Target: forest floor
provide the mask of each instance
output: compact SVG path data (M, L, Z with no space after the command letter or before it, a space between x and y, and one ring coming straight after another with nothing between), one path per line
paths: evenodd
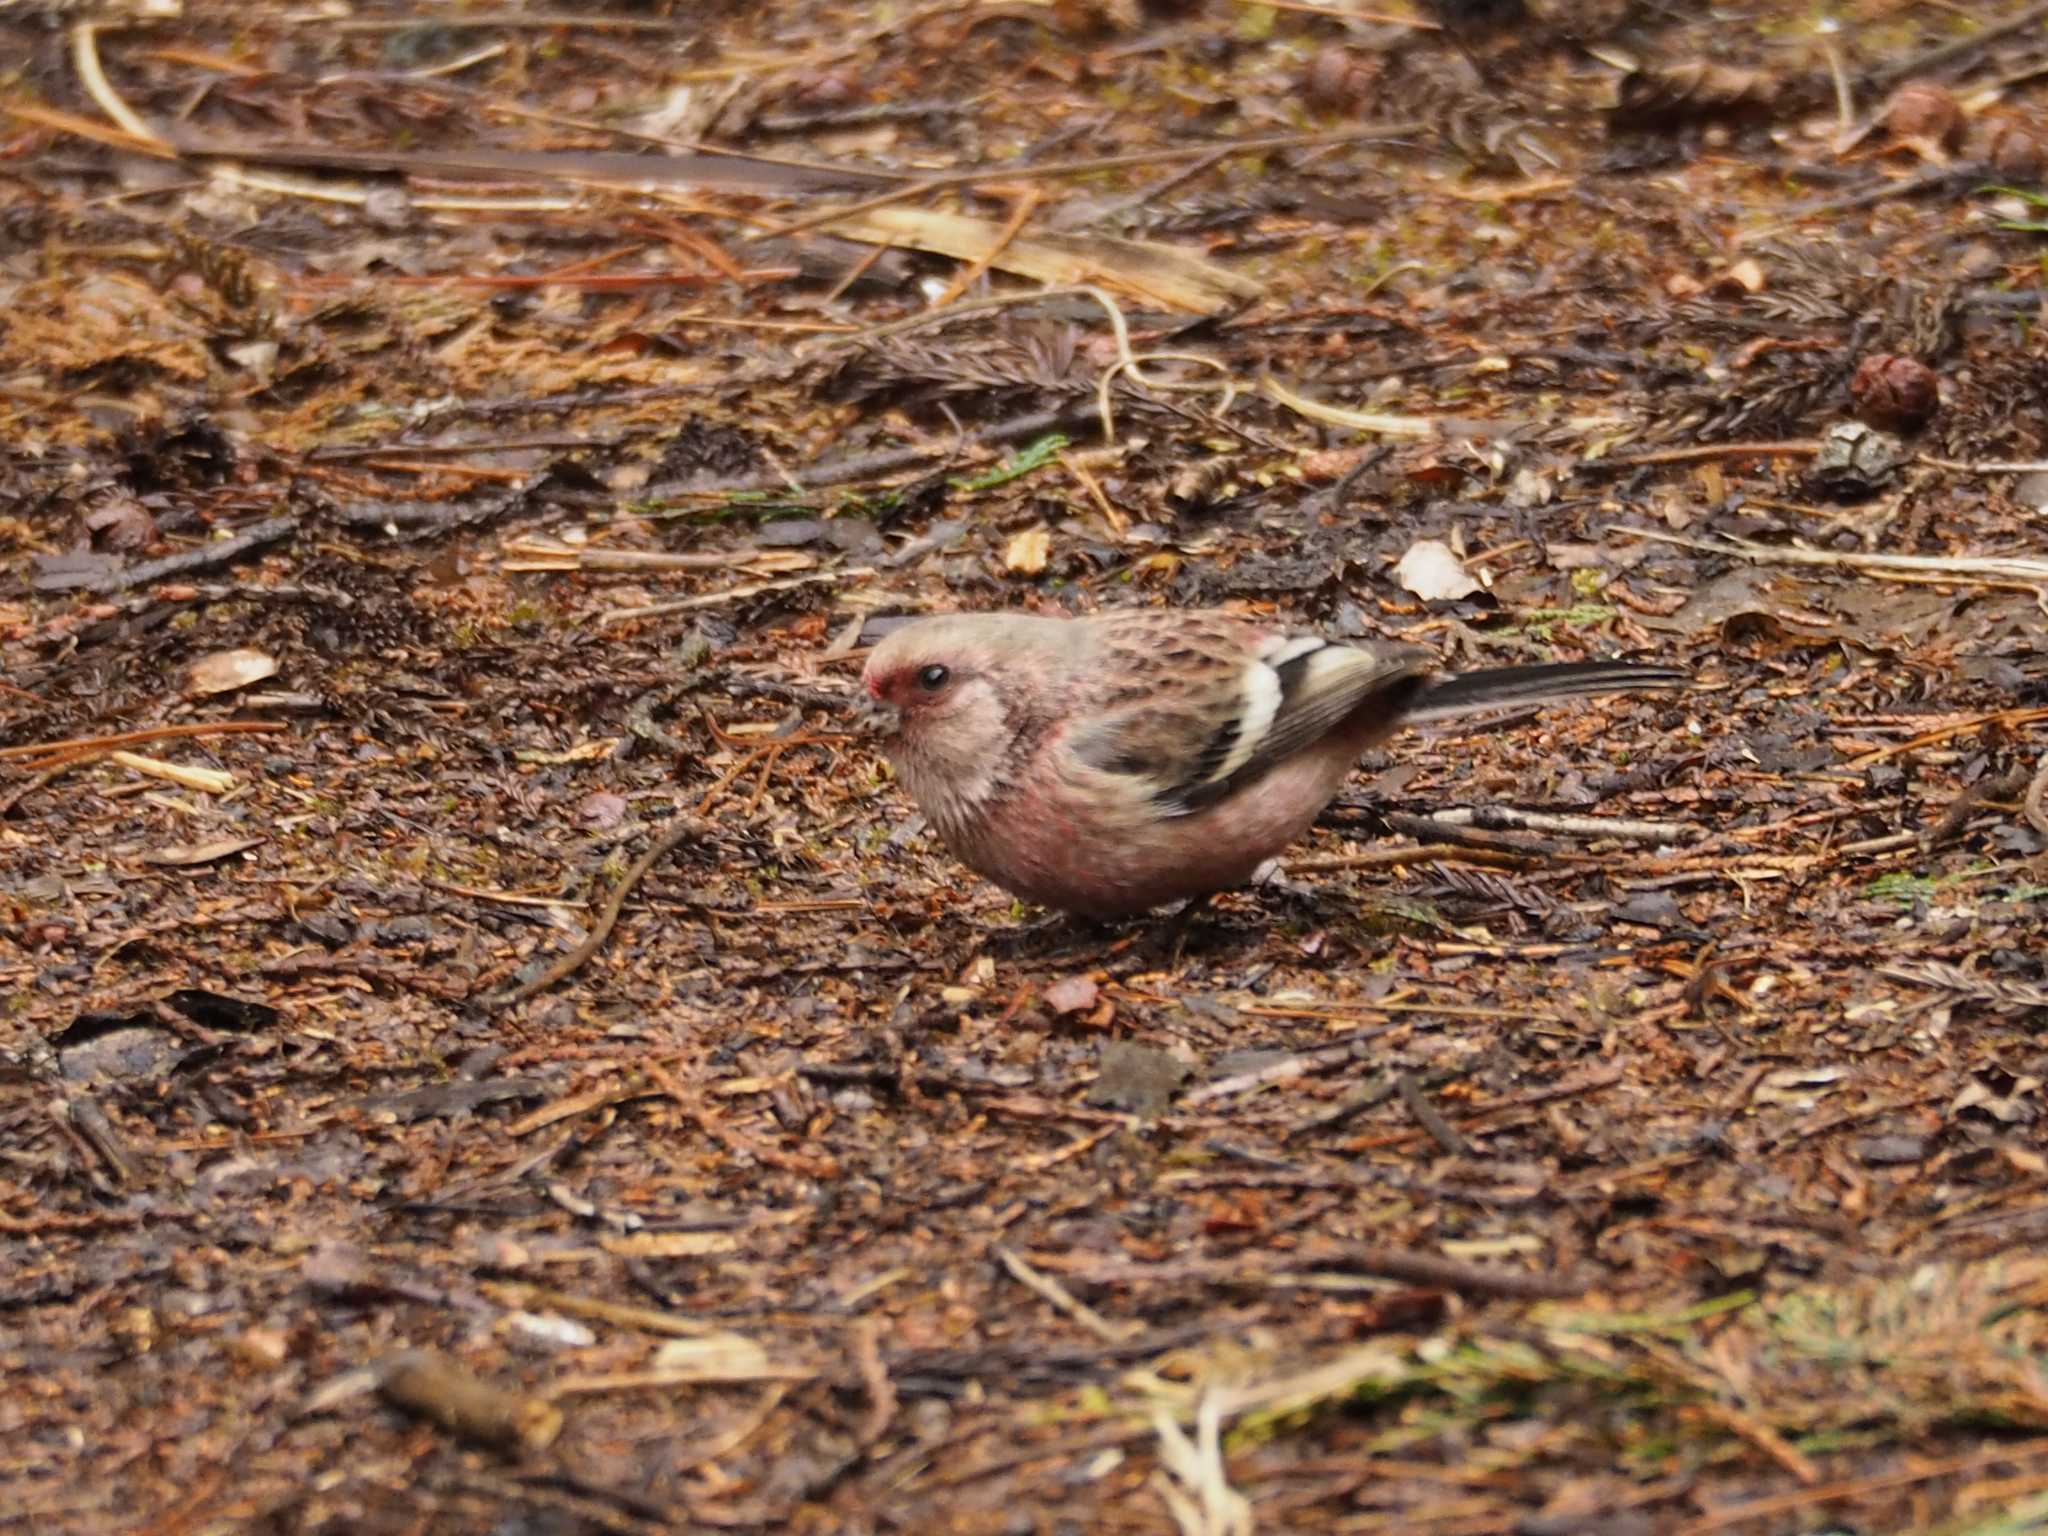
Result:
M1848 0L1824 28L1807 5L1543 4L1350 14L1308 4L1002 0L885 7L799 4L450 13L197 5L97 19L58 5L0 9L0 1528L55 1532L1329 1532L1451 1536L2048 1531L2048 556L2041 176L2048 159L2048 23L2039 9ZM1169 943L1148 923L1092 934L1015 904L940 849L849 714L863 651L900 616L958 608L1081 611L1204 604L1432 647L1450 666L1626 655L1695 669L1697 687L1409 735L1372 756L1312 836Z

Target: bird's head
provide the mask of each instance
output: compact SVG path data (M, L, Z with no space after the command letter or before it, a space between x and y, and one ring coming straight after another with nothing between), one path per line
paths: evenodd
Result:
M967 812L992 791L1029 728L1060 695L1075 627L1063 621L1019 615L965 614L921 619L893 631L870 653L862 679L870 720L914 797L937 817Z
M915 621L892 632L871 653L861 678L869 712L893 755L899 745L918 749L938 737L969 737L989 747L999 740L1004 708L995 676L1000 642L986 615L957 615Z

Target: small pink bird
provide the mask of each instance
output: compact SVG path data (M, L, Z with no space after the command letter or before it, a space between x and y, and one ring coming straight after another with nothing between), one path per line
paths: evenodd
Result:
M918 620L887 635L867 661L862 684L882 715L886 749L909 793L959 860L1012 893L1056 909L1113 918L1237 885L1306 830L1338 792L1360 755L1408 723L1498 707L1614 692L1682 687L1691 680L1681 669L1619 662L1539 664L1433 678L1427 654L1412 648L1348 645L1214 611L1127 610L1079 620L1004 614L965 614Z

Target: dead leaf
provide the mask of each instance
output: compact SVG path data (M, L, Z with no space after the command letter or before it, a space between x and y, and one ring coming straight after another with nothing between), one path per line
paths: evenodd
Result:
M1640 620L1647 628L1685 635L1719 627L1729 639L1767 633L1795 640L1834 641L1839 636L1831 616L1805 604L1805 599L1820 597L1817 587L1751 567L1739 567L1696 586L1685 602L1672 616L1643 615Z
M1084 973L1063 978L1047 988L1044 994L1045 1005L1056 1014L1063 1015L1083 1012L1093 1007L1098 999L1098 989L1094 978Z
M1483 584L1469 573L1446 544L1438 540L1423 540L1412 545L1396 566L1394 574L1402 587L1427 602L1457 600L1482 590Z
M1827 1093L1848 1076L1846 1069L1832 1066L1815 1066L1806 1068L1788 1068L1770 1073L1758 1084L1753 1094L1754 1103L1785 1106L1796 1113L1810 1112Z
M515 760L521 763L547 766L566 765L603 760L609 757L619 745L620 738L592 738L563 750L521 749L513 754Z
M195 662L188 672L184 691L188 696L203 697L229 692L275 676L278 670L276 659L261 651L252 649L236 649L209 654Z
M832 233L854 240L939 253L965 261L984 260L998 270L1052 284L1098 283L1160 305L1207 314L1264 295L1261 282L1173 245L1085 233L1047 231L1006 237L1003 221L946 211L907 207L878 207L843 215L827 227Z
M1015 534L1007 544L1004 556L1005 568L1013 572L1029 575L1037 575L1043 572L1048 562L1050 551L1050 531L1042 525L1037 525Z
M629 807L624 797L610 791L597 791L587 796L578 806L578 817L588 825L602 829L607 829L617 825L624 819Z
M260 837L213 840L205 843L167 845L140 855L142 863L171 867L188 867L212 863L260 845L265 839Z
M1126 1041L1115 1041L1105 1046L1101 1056L1097 1080L1086 1097L1090 1106L1122 1110L1148 1117L1162 1113L1192 1069L1167 1050Z
M130 496L121 496L102 504L86 515L83 522L96 549L118 554L142 549L155 539L157 531L153 517L141 502Z
M767 1353L759 1343L747 1337L731 1333L719 1333L700 1338L683 1338L666 1341L655 1350L648 1363L651 1369L665 1374L709 1381L741 1381L759 1378L770 1369Z

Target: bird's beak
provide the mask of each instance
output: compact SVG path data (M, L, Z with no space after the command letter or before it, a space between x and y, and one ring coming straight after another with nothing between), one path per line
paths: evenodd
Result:
M855 709L853 724L857 734L885 740L892 739L901 731L900 710L894 705L878 700L866 701Z

